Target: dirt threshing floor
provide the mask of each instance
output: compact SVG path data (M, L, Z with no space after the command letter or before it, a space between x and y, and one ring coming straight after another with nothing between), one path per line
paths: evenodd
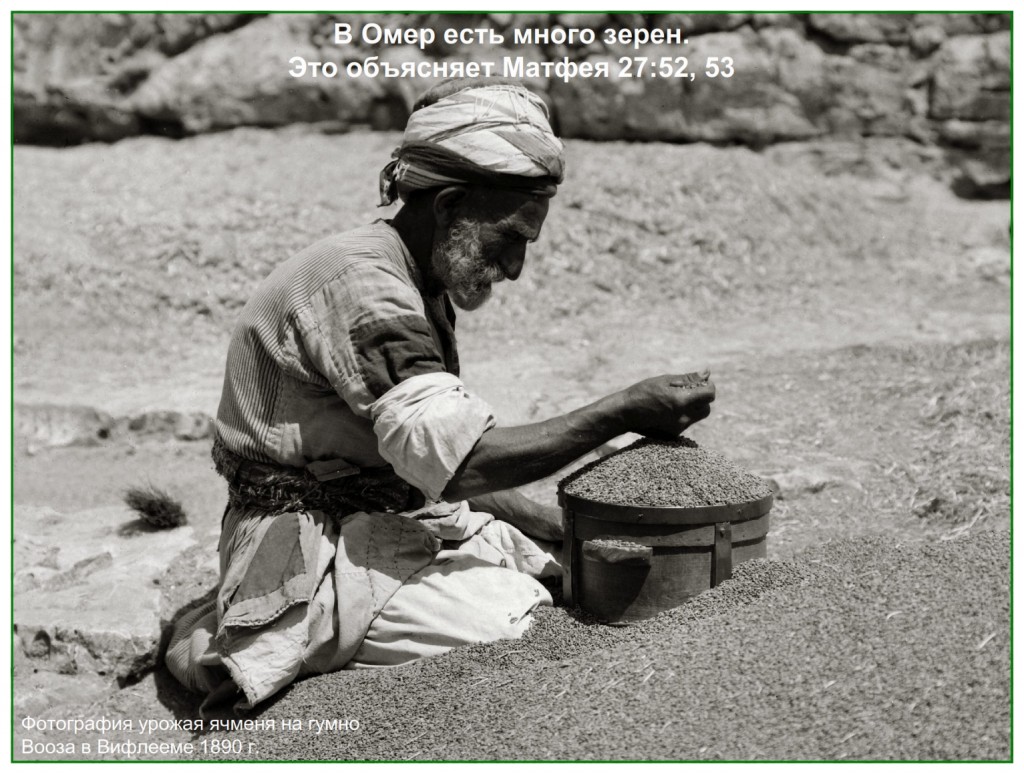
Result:
M649 375L710 367L719 394L711 417L692 430L694 440L778 484L766 560L739 567L733 580L679 610L635 627L593 625L561 608L542 610L524 640L464 649L432 661L381 672L346 672L300 681L258 715L279 721L275 733L198 736L175 730L146 740L207 742L204 758L367 759L997 759L1009 756L1009 209L1007 203L955 199L933 160L900 144L791 145L765 149L571 142L567 178L519 282L499 284L489 305L458 320L464 378L508 424L544 419ZM144 409L216 412L229 328L250 291L274 264L315 238L394 212L374 208L376 176L398 137L378 134L325 135L296 130L244 130L174 142L147 138L61 150L17 147L15 154L15 401L90 406L122 417ZM174 562L160 583L165 621L214 587L211 563L224 498L204 442L120 438L89 448L15 448L15 502L69 512L118 503L126 486L151 483L179 497L205 543ZM52 673L19 660L14 689L38 717L196 718L197 704L160 669L121 689L93 677ZM317 731L307 721L358 720L357 732ZM554 504L556 476L526 488L529 495ZM211 752L213 740L245 741L243 754ZM302 732L281 732L281 720L302 719Z

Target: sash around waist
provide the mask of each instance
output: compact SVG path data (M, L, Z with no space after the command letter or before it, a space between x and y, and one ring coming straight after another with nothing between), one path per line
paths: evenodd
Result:
M313 469L301 468L249 460L228 449L219 436L215 435L212 451L212 456L217 472L228 481L230 506L282 512L321 510L341 517L361 511L381 511L395 513L421 508L426 500L420 491L402 479L389 467L370 469L346 468L344 477L316 476L325 467L314 462Z

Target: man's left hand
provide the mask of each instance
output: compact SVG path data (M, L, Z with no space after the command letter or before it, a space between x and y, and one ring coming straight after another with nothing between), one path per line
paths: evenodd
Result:
M563 537L562 510L555 506L546 506L529 499L514 489L510 489L470 498L468 501L472 510L490 513L496 518L511 524L527 535L536 539L554 542L561 542Z

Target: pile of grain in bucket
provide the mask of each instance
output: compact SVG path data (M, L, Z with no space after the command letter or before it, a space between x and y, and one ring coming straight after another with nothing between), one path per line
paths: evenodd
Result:
M681 438L676 441L661 441L642 439L608 456L584 466L561 481L558 488L568 494L591 501L629 506L696 507L744 503L768 496L772 492L764 480L740 468L719 453L702 448L690 439Z

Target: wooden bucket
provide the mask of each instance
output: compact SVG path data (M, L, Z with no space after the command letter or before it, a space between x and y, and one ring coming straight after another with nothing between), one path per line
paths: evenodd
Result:
M749 559L765 558L772 496L741 504L690 508L623 506L596 502L560 492L565 548L564 595L568 604L577 605L602 621L611 623L641 620L681 605L696 595L730 578L733 566ZM595 542L608 540L636 544L636 550L617 550Z

